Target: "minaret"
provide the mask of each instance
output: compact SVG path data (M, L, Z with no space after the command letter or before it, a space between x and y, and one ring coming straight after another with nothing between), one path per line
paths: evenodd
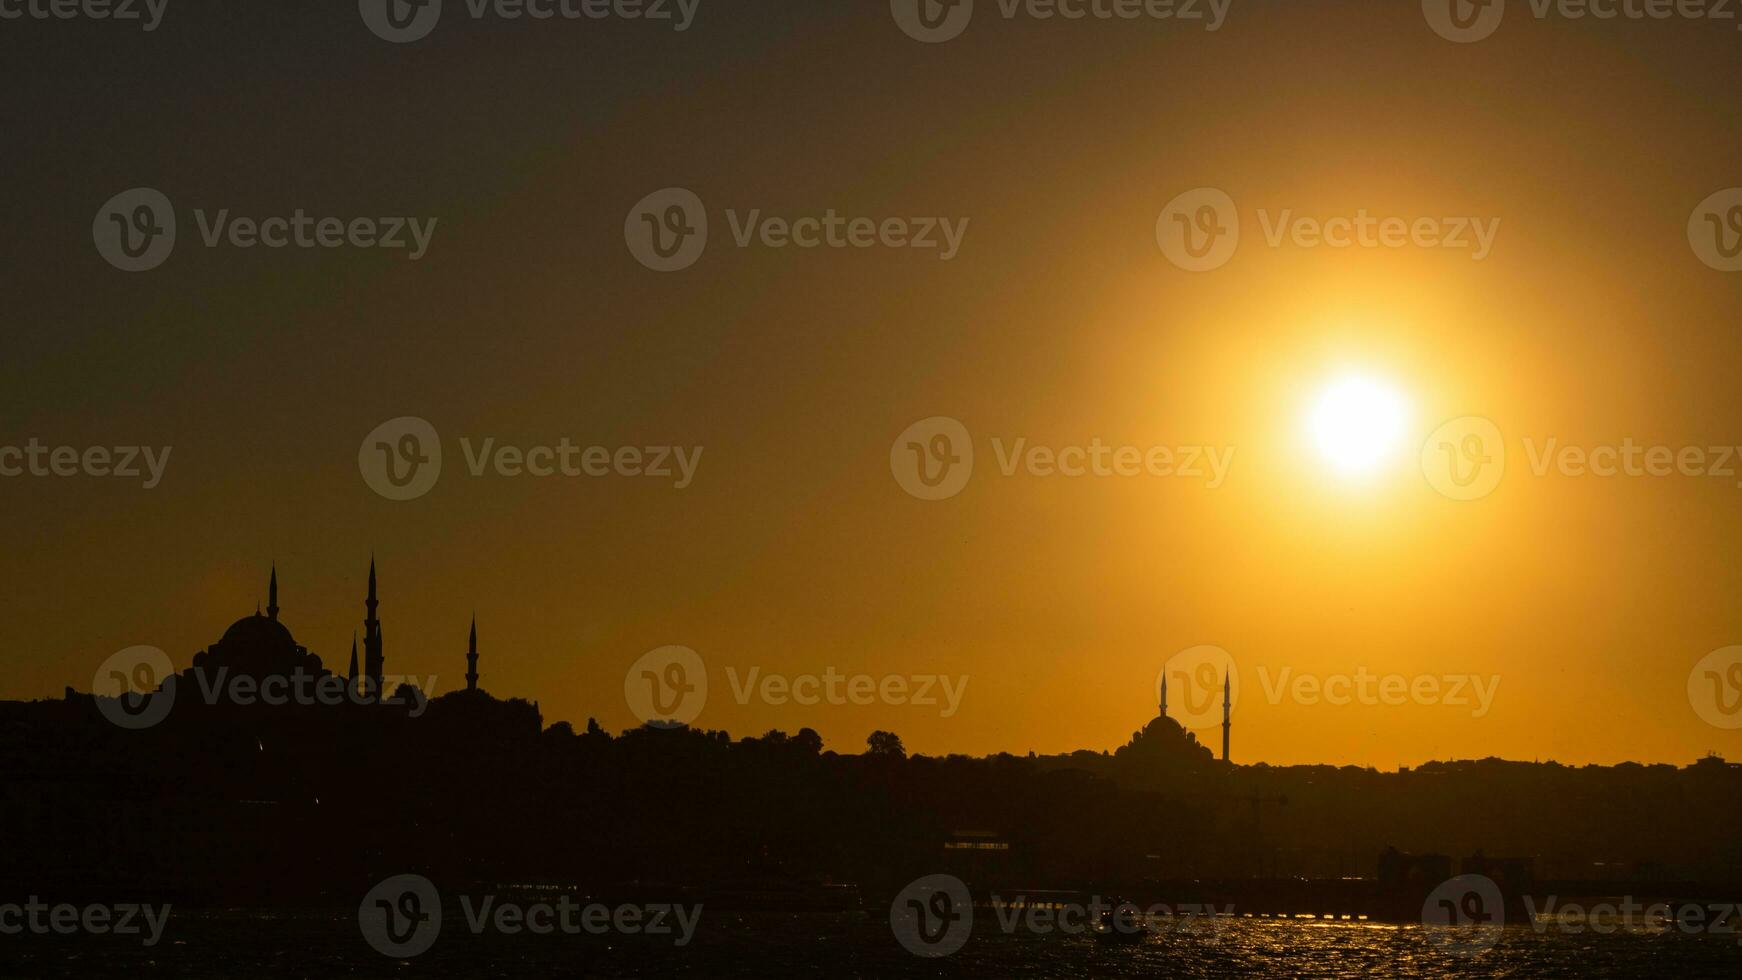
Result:
M1161 678L1160 695L1160 717L1167 718L1167 687L1166 670L1164 666Z
M366 604L367 615L364 621L364 648L365 658L364 669L365 685L372 692L380 696L384 682L384 657L381 624L377 615L378 604L376 566L372 556L369 574Z
M354 692L359 674L357 639L354 631L350 659L348 677L351 683L350 686Z
M269 595L266 613L270 619L277 620L279 611L278 598L278 583L276 575L275 561L272 567L269 586Z
M477 662L478 658L476 622L474 613L470 632L468 652L467 656L468 666L466 677L468 691L476 691L478 677L477 670Z
M1231 682L1229 674L1225 672L1224 683L1224 719L1222 725L1223 732L1222 749L1222 761L1229 762L1229 757L1231 698Z

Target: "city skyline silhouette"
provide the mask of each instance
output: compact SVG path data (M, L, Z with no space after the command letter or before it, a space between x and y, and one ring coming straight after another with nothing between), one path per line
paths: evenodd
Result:
M799 976L1726 976L1736 973L1742 861L1742 569L1726 546L1742 532L1742 330L1742 139L1730 102L1742 14L1725 0L1423 0L1399 4L1233 0L350 0L327 6L184 0L0 0L0 185L9 191L0 249L1 617L11 649L0 691L0 977Z

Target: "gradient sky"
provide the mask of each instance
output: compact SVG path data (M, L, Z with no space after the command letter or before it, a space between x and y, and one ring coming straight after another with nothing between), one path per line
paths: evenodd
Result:
M1716 446L1741 444L1742 278L1701 265L1686 241L1688 213L1712 191L1742 184L1742 136L1733 123L1742 38L1732 23L1535 20L1520 2L1488 41L1458 46L1433 34L1416 3L1236 3L1217 33L1173 22L1003 20L989 0L961 38L923 46L898 31L886 6L705 1L689 32L636 23L474 22L453 12L427 41L394 47L366 31L352 6L173 2L156 33L85 22L0 22L5 208L0 444L173 445L165 481L4 478L0 608L13 647L0 698L56 697L119 648L150 643L184 664L263 598L268 563L279 562L285 623L337 668L359 623L369 553L379 557L388 667L460 687L467 619L477 609L486 688L539 700L547 719L631 727L623 673L647 649L681 643L703 655L714 690L697 724L742 735L811 726L843 752L885 727L923 753L1113 749L1153 715L1155 672L1175 650L1215 643L1242 667L1235 761L1408 764L1449 757L1688 762L1710 749L1742 756L1742 734L1704 723L1688 703L1687 672L1709 650L1742 641L1738 479L1531 477L1520 440ZM1493 496L1462 504L1433 493L1410 457L1364 485L1341 481L1297 446L1313 391L1350 367L1391 381L1413 404L1412 445L1445 418L1486 415L1507 433L1510 474ZM244 214L425 215L440 221L430 254L196 248L195 208ZM971 219L962 254L732 248L725 209ZM506 442L705 446L696 484L679 492L661 480L467 477L458 437ZM1229 480L1002 478L992 440L1236 447ZM1314 214L1500 218L1494 253L1265 247L1256 211ZM725 672L967 675L959 714L909 706L739 706ZM1500 675L1493 709L1268 703L1256 671ZM99 205L130 186L156 186L177 204L183 243L162 269L128 276L103 263L89 235ZM664 276L638 266L622 241L629 207L662 186L688 186L710 206L715 238L696 267ZM1246 238L1232 263L1210 273L1181 272L1156 247L1155 217L1176 193L1218 186L1240 203ZM962 420L982 457L967 490L944 502L914 500L890 476L889 445L911 422L938 414ZM358 475L358 443L383 420L428 418L450 457L437 489L413 502L384 501Z

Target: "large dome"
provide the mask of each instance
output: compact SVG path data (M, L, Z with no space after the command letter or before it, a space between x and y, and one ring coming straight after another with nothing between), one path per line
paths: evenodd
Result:
M257 613L237 621L228 628L221 639L208 650L205 656L196 659L196 666L211 670L226 667L231 674L261 677L276 675L288 676L298 672L317 674L323 672L320 660L299 646L288 629L275 619Z
M275 619L257 613L239 620L228 628L219 642L221 646L229 647L233 645L252 648L277 648L295 652L296 644L290 631Z

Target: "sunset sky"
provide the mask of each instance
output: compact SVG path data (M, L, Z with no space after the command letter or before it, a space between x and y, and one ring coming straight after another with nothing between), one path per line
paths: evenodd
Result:
M696 725L746 735L811 726L840 752L887 728L924 754L1114 749L1153 716L1156 673L1174 652L1206 643L1228 650L1241 672L1233 760L1398 766L1444 757L1689 762L1711 749L1742 758L1742 732L1709 725L1689 703L1688 672L1711 650L1742 642L1742 459L1728 476L1603 477L1532 473L1530 445L1742 446L1742 275L1708 268L1689 245L1689 214L1712 193L1742 184L1737 22L1538 19L1516 1L1492 38L1459 45L1434 34L1417 3L1234 3L1218 31L1176 21L1009 20L985 0L960 38L922 45L899 30L886 4L703 3L686 32L643 22L475 21L455 2L429 39L399 46L377 39L345 3L325 11L185 2L149 35L111 23L1 24L6 235L0 445L173 446L161 486L89 477L1 478L0 617L13 635L0 699L57 697L124 646L157 645L182 666L258 602L276 560L285 624L339 670L359 624L370 552L379 560L387 672L437 676L436 693L462 686L467 622L476 609L485 688L540 701L546 720L632 727L623 675L648 649L683 644L708 664L710 695ZM193 211L261 216L436 217L427 256L373 249L204 248ZM504 444L704 447L694 479L470 476L459 440ZM727 212L969 220L955 258L916 248L738 248ZM727 673L966 676L961 707L739 704ZM1004 476L995 446L1232 447L1227 478ZM1499 219L1490 251L1270 245L1264 231L1284 210L1295 216ZM1308 435L1315 400L1349 376L1394 392L1407 417L1395 451L1364 475L1341 474ZM1266 696L1281 672L1499 677L1491 711L1438 704L1332 706ZM157 187L178 209L179 244L161 269L128 275L92 247L92 217L114 194ZM1433 490L1417 458L1430 431L1465 415L1491 419L1506 436L1506 476L1489 496L1458 502ZM625 215L650 192L687 187L709 208L709 247L693 268L660 274L625 247ZM419 500L384 500L358 473L364 435L400 415L426 418L443 438L441 481ZM1220 269L1185 272L1157 247L1157 217L1177 195L1205 186L1237 202L1241 245ZM918 500L891 475L891 444L915 421L956 418L974 439L974 475L955 497Z

